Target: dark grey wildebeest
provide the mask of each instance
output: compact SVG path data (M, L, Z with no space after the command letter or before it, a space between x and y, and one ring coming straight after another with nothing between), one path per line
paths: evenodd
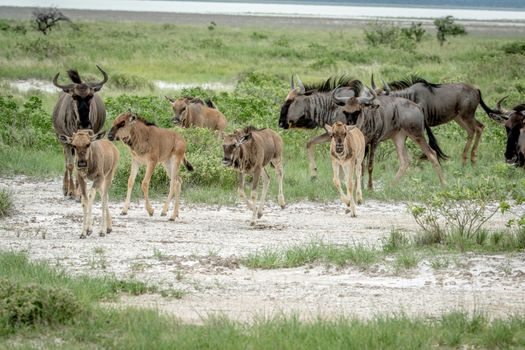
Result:
M447 123L453 120L457 122L467 133L467 141L462 156L462 163L466 164L468 153L471 150L470 158L472 163L476 163L476 157L478 145L483 131L484 125L475 118L475 113L479 104L488 115L493 112L483 101L479 90L470 85L463 83L435 84L429 82L419 77L414 76L409 78L385 84L384 88L384 92L393 96L406 98L420 105L423 109L427 126L432 127ZM375 89L374 83L371 89Z
M105 106L102 99L97 93L108 80L108 75L98 65L97 67L103 75L103 80L95 83L87 83L82 81L76 70L68 70L68 75L73 83L62 85L58 83L59 72L56 74L53 80L53 84L62 90L53 111L53 126L56 134L71 137L74 133L80 129L91 129L95 135L100 131L104 124L106 116ZM63 193L67 196L78 196L73 178L74 160L74 148L70 145L62 142L63 146L65 159L65 172L63 182Z
M295 86L293 75L291 81L291 90L281 108L279 123L279 127L286 129L291 128L304 128L308 129L321 128L326 124L333 125L336 121L340 121L346 124L346 118L340 107L334 101L331 94L335 88L342 87L346 90L353 91L356 89L356 81L345 76L337 77L332 77L325 81L317 84L308 85L304 85L297 76L297 86ZM314 145L330 141L331 137L326 131L322 135L310 138L306 145L309 162L311 177L314 178L317 176L317 166L314 158L313 147Z
M507 163L512 164L518 163L518 165L523 166L525 162L523 155L520 151L523 147L524 134L520 136L520 134L525 125L525 103L516 106L509 110L502 107L501 104L508 96L501 98L497 103L496 110L490 113L490 117L504 126L506 130L507 138L506 148L504 155Z
M409 160L405 144L408 136L416 143L431 162L439 178L441 184L445 184L439 160L445 158L435 137L426 122L421 106L407 99L398 97L385 95L377 96L375 92L363 86L359 94L355 94L351 91L338 89L334 90L333 95L334 99L340 103L344 103L342 109L347 118L347 123L358 127L364 135L369 148L368 155L368 188L373 189L372 175L375 150L380 142L392 139L398 155L400 166L395 177L395 182L399 181L408 168ZM429 140L428 144L425 139L424 134L425 129Z

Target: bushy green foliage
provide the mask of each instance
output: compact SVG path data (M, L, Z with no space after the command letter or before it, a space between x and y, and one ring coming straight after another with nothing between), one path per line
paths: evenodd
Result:
M48 325L64 323L69 321L82 311L82 306L74 295L68 290L61 287L50 287L37 284L21 284L5 279L0 279L0 334L9 333L20 327L42 324Z
M513 41L502 46L503 51L508 54L516 54L525 55L525 41Z
M56 138L52 128L51 118L50 114L44 111L41 98L37 96L31 96L23 103L21 103L11 96L4 96L0 95L0 125L3 125L0 129L0 149L3 147L13 146L22 147L40 150L45 149L49 149L50 145L58 145Z
M8 191L4 189L0 189L0 219L10 214L13 208L13 205L11 195Z
M392 48L393 49L404 49L412 51L422 39L425 31L422 27L422 23L412 23L410 27L406 28L402 28L391 23L380 21L375 22L367 24L369 25L364 29L365 40L370 46L375 47L383 46Z
M137 90L144 89L153 90L154 86L153 83L148 80L136 75L121 73L112 73L111 78L108 84L110 87L123 90Z
M466 35L467 33L464 26L460 24L455 23L455 20L453 16L447 16L442 18L438 18L434 20L434 25L436 26L437 34L437 38L441 46L443 45L446 40L446 37L449 36Z

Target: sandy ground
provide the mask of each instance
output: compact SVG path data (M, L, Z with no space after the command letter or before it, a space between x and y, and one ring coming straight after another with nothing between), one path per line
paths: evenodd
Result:
M256 228L249 225L250 215L243 206L182 205L180 220L172 223L159 216L160 202L153 203L157 212L150 218L139 202L132 203L128 216L118 216L122 203L111 203L110 208L114 218L114 231L107 237L98 237L100 206L96 202L94 234L83 241L78 239L82 217L80 204L61 196L61 180L36 181L23 177L0 179L0 188L8 188L13 194L16 211L10 218L0 220L0 250L27 251L32 259L48 261L64 268L70 273L113 274L120 278L136 278L159 286L161 290L176 290L186 292L182 299L150 295L137 297L123 296L118 304L151 307L173 314L187 322L199 322L208 315L219 314L240 320L251 320L257 316L298 313L305 318L321 316L333 317L341 315L371 317L377 314L405 312L410 315L438 316L447 311L458 310L486 312L490 317L501 317L525 311L525 253L494 255L467 254L447 257L451 261L447 268L436 270L429 264L434 257L425 257L415 269L397 274L391 262L377 264L363 270L353 267L339 268L318 264L298 268L271 270L253 270L240 265L240 259L248 254L268 247L279 248L318 240L338 244L359 242L377 246L393 227L410 233L417 228L404 204L367 201L360 209L355 220L344 214L344 208L339 203L323 204L306 202L291 204L283 211L273 202ZM503 225L506 218L498 215L490 223L492 227Z
M328 29L363 28L370 20L354 19L308 18L296 17L250 16L204 14L185 14L158 12L107 11L91 10L63 10L63 13L73 20L83 20L94 21L98 20L109 21L131 21L161 23L169 23L179 25L191 25L208 26L212 20L219 26L223 26L243 28L250 27L267 28L282 28L288 30L298 27L317 28L321 30ZM457 21L465 26L469 34L499 37L522 37L525 33L525 21ZM34 8L0 6L0 18L23 19L31 19ZM412 22L422 22L425 29L434 30L434 26L431 20L425 19L389 19L387 21L402 25L408 25Z

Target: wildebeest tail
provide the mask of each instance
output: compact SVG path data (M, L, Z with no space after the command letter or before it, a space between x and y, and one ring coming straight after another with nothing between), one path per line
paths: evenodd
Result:
M194 171L194 168L190 162L185 158L183 159L183 163L187 170L191 172L192 171Z
M69 76L73 83L80 84L82 83L81 79L77 70L73 69L71 69L67 71L68 76Z
M479 97L481 106L490 118L495 120L498 121L500 121L494 117L493 114L499 114L498 111L496 111L487 106L483 100L482 97L481 91L478 88Z
M210 100L212 99L205 99L205 101L206 105L210 108L216 109L216 107L212 101Z
M429 141L428 142L430 147L435 151L437 155L438 161L448 159L448 157L440 148L436 138L431 129L427 124L425 121L425 130L426 130Z

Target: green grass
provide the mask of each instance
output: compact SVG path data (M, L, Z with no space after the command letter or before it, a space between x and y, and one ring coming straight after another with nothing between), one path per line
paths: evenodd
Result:
M4 189L0 189L0 218L2 218L9 215L13 209L13 205L11 196L10 192Z

